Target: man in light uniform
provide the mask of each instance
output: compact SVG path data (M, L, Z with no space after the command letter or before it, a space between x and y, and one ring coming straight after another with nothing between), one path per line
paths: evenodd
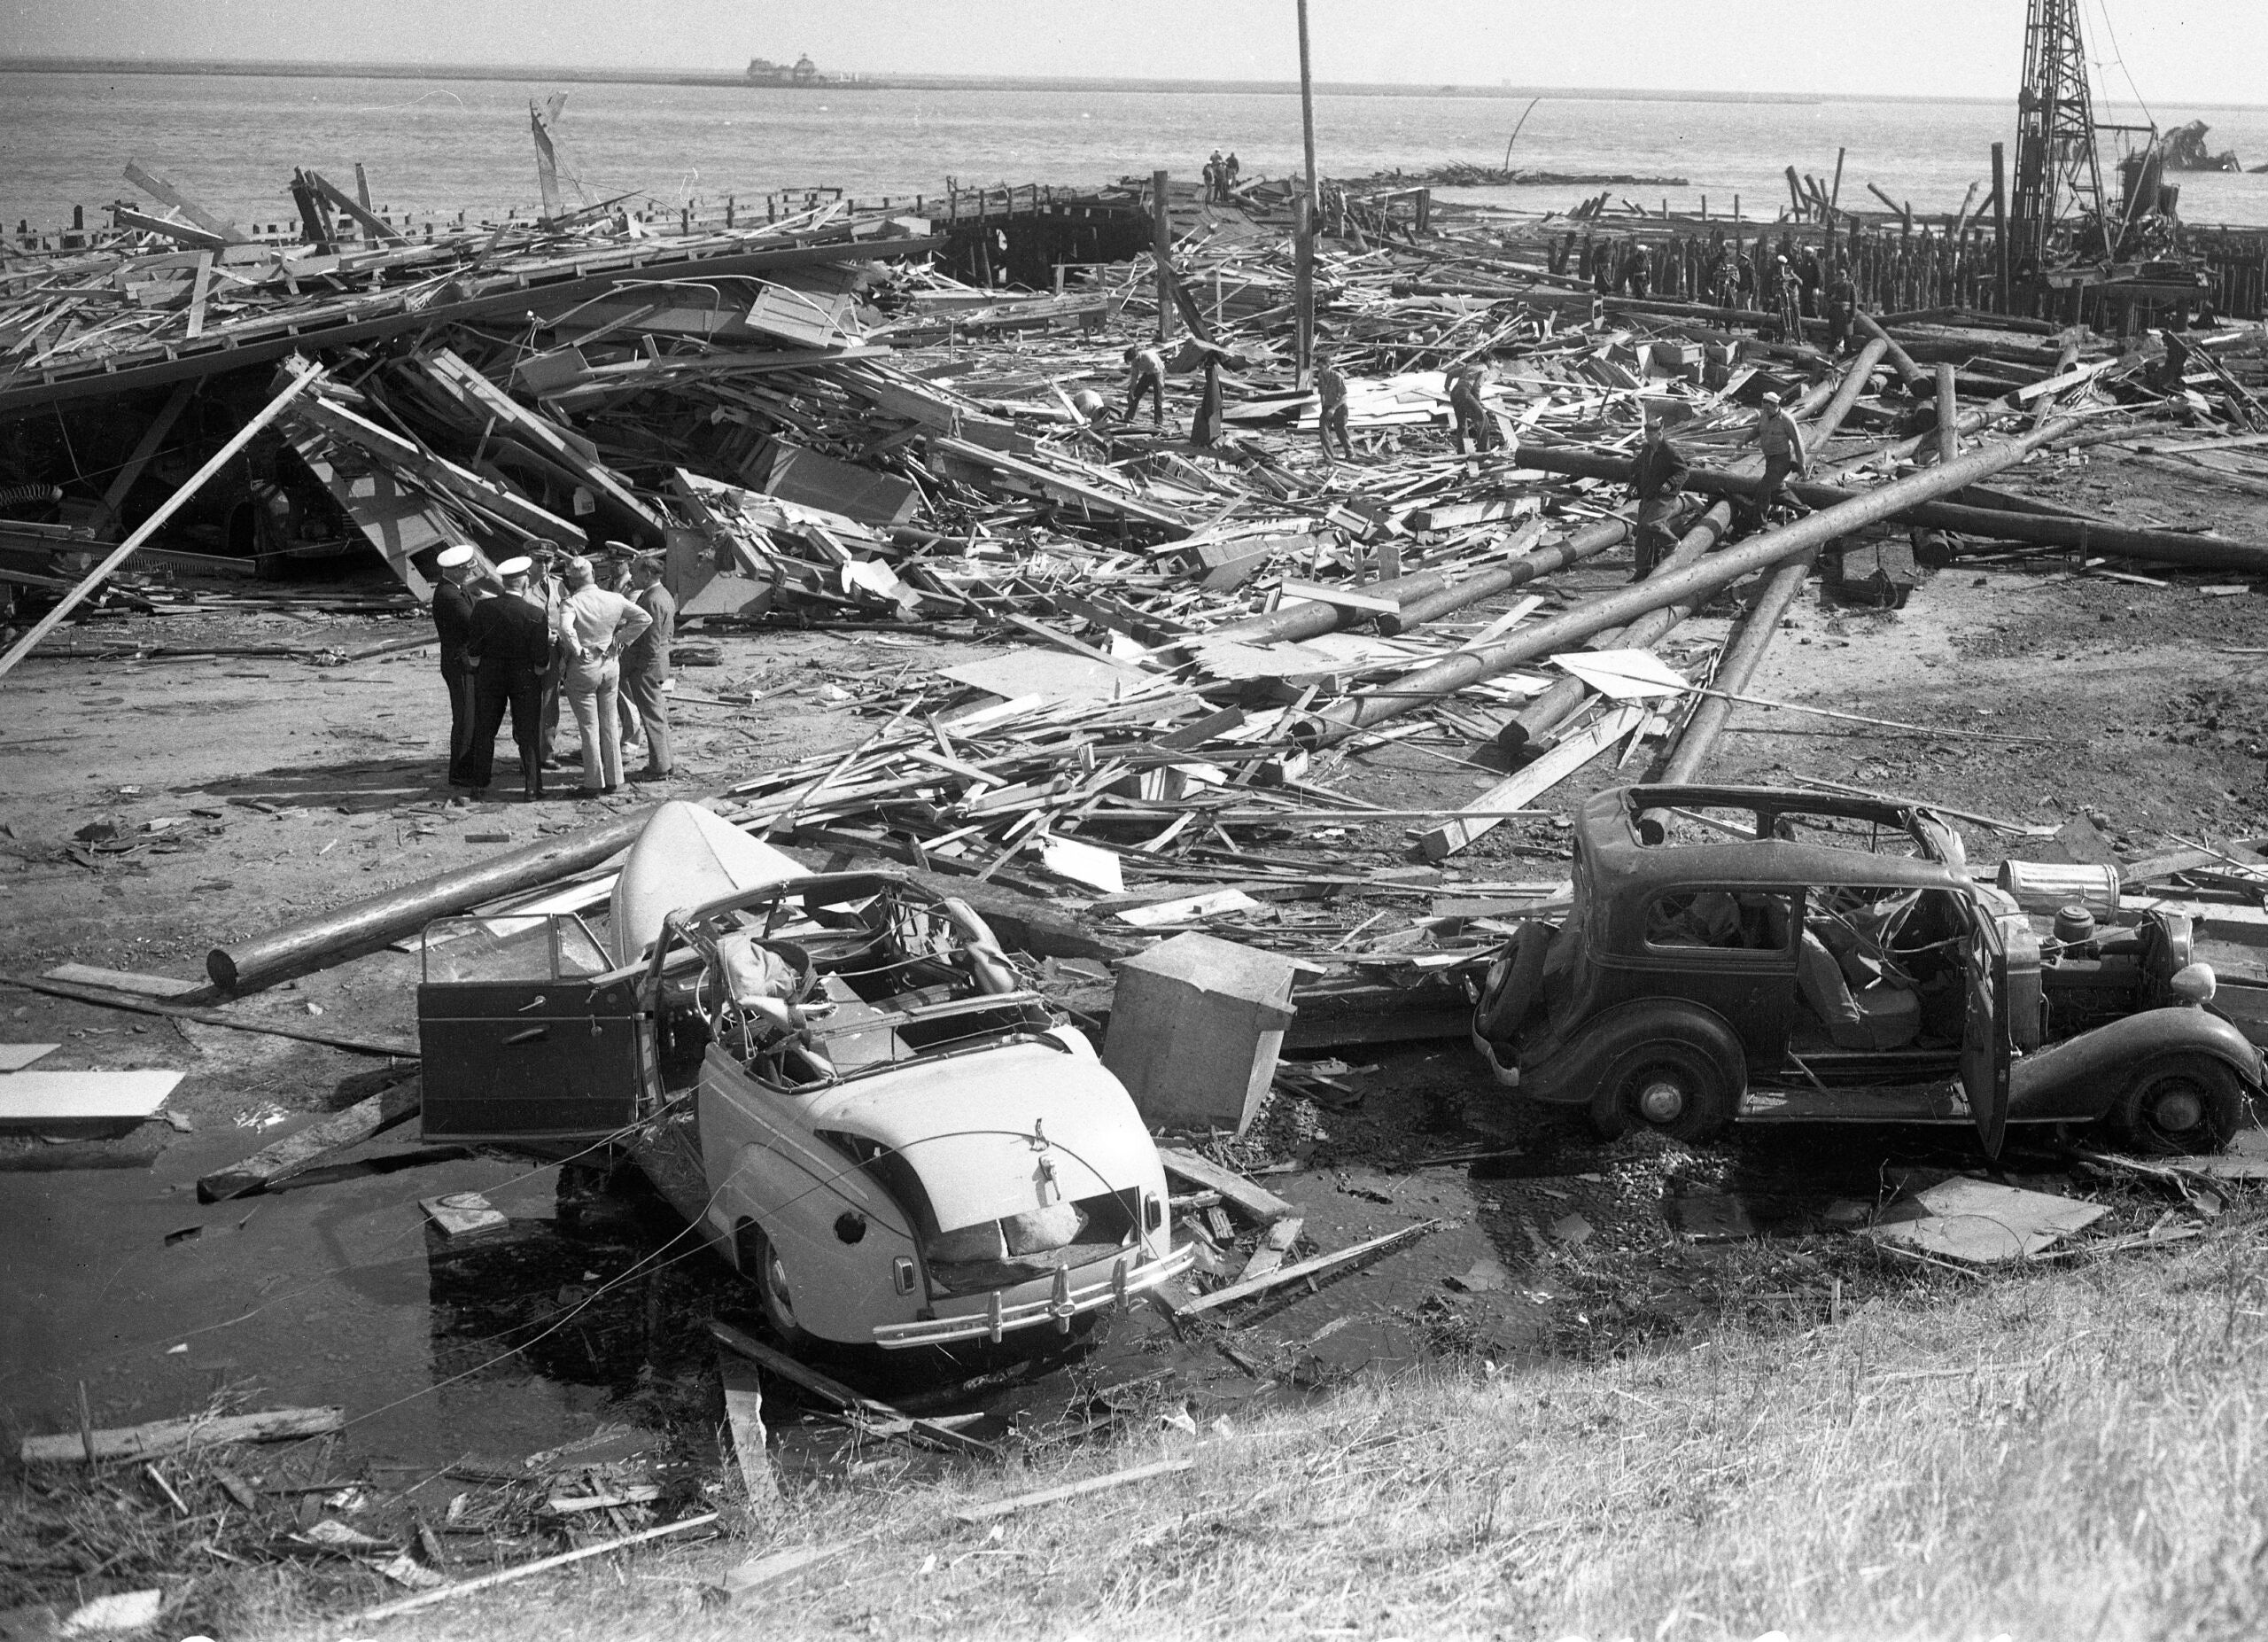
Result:
M1136 410L1146 394L1150 398L1153 413L1153 425L1161 431L1165 425L1162 407L1162 396L1166 369L1162 354L1154 347L1139 348L1130 346L1122 354L1128 368L1128 397L1120 420L1130 424Z
M618 694L621 651L653 625L648 612L628 598L598 587L589 560L573 556L566 561L567 595L560 610L557 640L563 658L563 689L581 739L582 779L579 796L588 798L614 793L622 781Z
M1800 477L1808 472L1808 455L1800 427L1784 409L1779 393L1767 392L1763 396L1763 415L1741 443L1759 445L1766 459L1765 471L1753 503L1753 521L1759 529L1767 523L1770 509L1776 503L1783 503L1802 511L1810 511L1785 490L1790 475Z

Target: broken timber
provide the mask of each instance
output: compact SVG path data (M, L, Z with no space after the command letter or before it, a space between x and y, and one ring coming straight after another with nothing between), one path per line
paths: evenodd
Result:
M1422 1235L1448 1227L1448 1221L1429 1219L1348 1248L1279 1267L1259 1277L1236 1282L1174 1307L1175 1316L1184 1318L1206 1312L1303 1279L1335 1273Z
M344 1428L344 1409L335 1406L275 1410L245 1415L194 1417L157 1421L129 1427L23 1438L19 1458L25 1466L151 1458L187 1449L241 1442L283 1440L323 1435Z

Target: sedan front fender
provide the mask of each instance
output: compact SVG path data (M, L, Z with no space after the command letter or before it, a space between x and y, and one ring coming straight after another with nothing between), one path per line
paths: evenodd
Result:
M2175 1006L2138 1012L2016 1059L2010 1065L2010 1121L2093 1121L2104 1116L2137 1072L2155 1059L2173 1054L2203 1053L2227 1063L2248 1086L2257 1090L2264 1081L2261 1053L2230 1023L2194 1007Z

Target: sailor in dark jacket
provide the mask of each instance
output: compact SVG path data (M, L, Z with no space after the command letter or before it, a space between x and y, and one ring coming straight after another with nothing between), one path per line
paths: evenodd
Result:
M475 670L469 665L466 653L477 598L470 584L477 570L477 554L470 546L458 545L445 549L438 556L439 579L430 609L439 642L439 667L451 707L448 775L450 785L463 788L475 785L468 772L467 758L477 718L474 688Z
M631 560L631 598L649 616L651 625L623 650L620 660L619 710L624 747L643 743L648 752L645 768L629 774L630 781L666 781L674 771L669 720L670 687L676 603L662 579L663 563L659 556L642 556Z
M1632 482L1639 510L1635 539L1635 566L1632 580L1644 580L1675 546L1675 526L1684 509L1682 492L1689 477L1689 467L1683 456L1667 439L1662 420L1650 417L1634 466Z
M497 566L504 594L479 603L473 611L466 653L475 669L477 718L466 761L470 786L484 790L491 783L495 739L509 705L523 773L524 796L531 801L543 798L541 718L544 674L553 656L554 632L545 610L528 591L531 560L522 556Z

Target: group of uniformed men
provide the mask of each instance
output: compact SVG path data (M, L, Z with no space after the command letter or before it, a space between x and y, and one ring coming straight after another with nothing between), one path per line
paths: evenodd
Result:
M664 582L659 556L633 554L617 543L603 544L603 572L588 557L562 555L548 542L538 541L526 556L507 559L485 576L482 557L470 545L454 545L438 555L439 578L431 605L451 712L449 783L477 794L491 786L495 741L509 712L521 765L524 798L545 798L544 770L562 766L553 748L563 696L580 738L581 781L576 795L591 798L616 792L624 780L623 747L645 748L645 767L628 773L631 782L664 781L674 773L668 719L676 604Z

